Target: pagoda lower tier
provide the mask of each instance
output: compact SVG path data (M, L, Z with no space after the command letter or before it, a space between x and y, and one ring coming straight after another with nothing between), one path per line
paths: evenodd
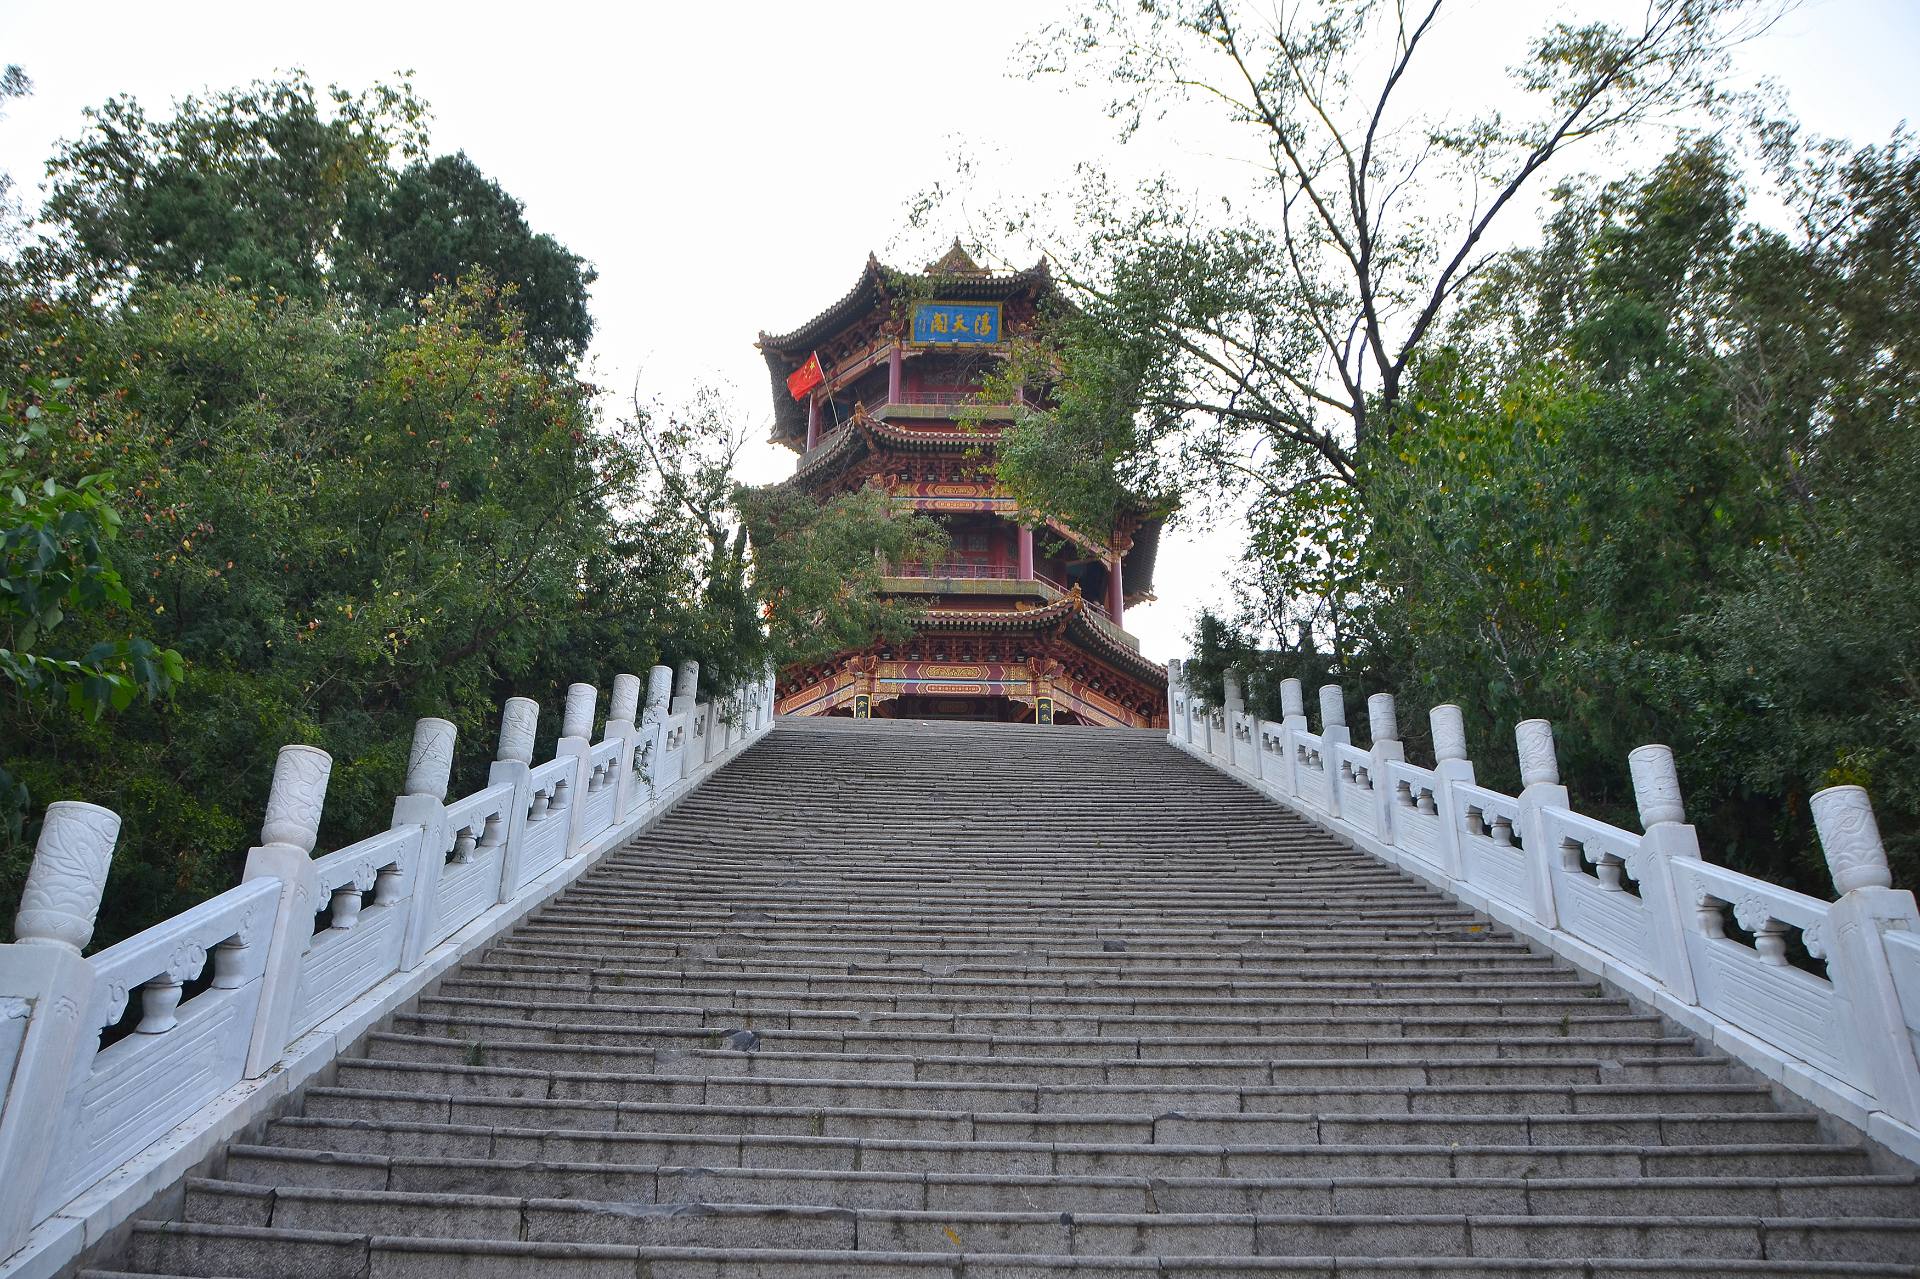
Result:
M1076 591L1034 607L934 607L924 615L911 639L788 669L777 681L777 714L929 719L940 718L1141 728L1166 727L1165 671L1132 647L1132 639L1094 612Z

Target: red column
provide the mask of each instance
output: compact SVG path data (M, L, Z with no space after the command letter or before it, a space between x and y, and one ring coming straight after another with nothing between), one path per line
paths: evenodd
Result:
M1018 562L1018 579L1024 581L1033 580L1035 576L1034 559L1034 534L1031 526L1020 524L1016 526L1017 532Z
M1115 555L1109 562L1110 575L1107 606L1109 614L1116 625L1123 623L1124 605L1124 589L1121 557Z
M817 397L810 396L808 402L806 446L809 451L817 446L819 433L819 405Z
M902 362L902 349L900 343L894 343L889 356L889 374L888 395L890 404L899 402L901 390Z

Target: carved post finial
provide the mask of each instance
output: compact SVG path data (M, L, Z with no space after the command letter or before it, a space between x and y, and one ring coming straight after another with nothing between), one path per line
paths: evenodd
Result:
M1457 704L1439 704L1430 709L1429 720L1436 762L1463 760L1469 758L1462 710Z
M1304 716L1304 707L1303 686L1298 678L1288 678L1281 681L1280 687L1283 717Z
M1529 719L1518 723L1515 729L1517 749L1523 787L1538 784L1558 785L1560 779L1551 724L1546 719Z
M1867 791L1858 785L1839 785L1815 793L1810 800L1814 821L1836 888L1841 895L1864 887L1892 887L1892 876Z
M266 845L286 845L310 854L315 845L331 768L331 757L327 752L307 745L291 744L281 748L277 757L261 832L261 844Z
M496 758L499 762L531 765L540 706L532 699L524 697L512 697L507 700L502 711Z
M677 669L673 692L674 702L684 701L690 707L697 698L700 663L690 659L681 662Z
M1242 676L1237 668L1229 667L1223 674L1223 695L1224 709L1230 714L1244 713L1245 707Z
M1343 691L1338 684L1327 684L1320 687L1319 694L1322 733L1330 727L1346 727L1346 710Z
M666 717L674 674L671 668L663 665L655 665L650 667L642 722L651 723Z
M1660 823L1684 823L1686 818L1673 751L1663 744L1647 744L1629 752L1628 762L1640 820L1644 830Z
M417 720L411 745L403 792L410 795L423 795L439 800L445 800L450 778L457 732L455 725L444 719L428 717Z
M1371 695L1368 699L1370 742L1377 743L1399 740L1396 703L1393 694L1384 692Z
M598 690L592 684L575 683L569 686L564 704L561 734L563 738L589 738L591 733Z
M608 713L608 720L632 723L635 719L638 711L641 688L640 680L636 675L623 673L615 675Z
M66 947L78 954L91 938L122 819L114 811L82 801L58 801L48 806L15 919L13 932L20 943Z

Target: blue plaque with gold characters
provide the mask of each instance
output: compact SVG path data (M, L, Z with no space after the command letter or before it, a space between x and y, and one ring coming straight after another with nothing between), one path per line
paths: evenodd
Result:
M871 700L870 695L864 693L855 695L853 715L854 718L871 718L870 706Z
M990 344L1000 341L1000 308L997 303L985 304L938 302L923 302L915 305L912 315L912 343L928 345Z
M1054 698L1042 696L1036 699L1036 723L1040 725L1052 725L1054 721Z

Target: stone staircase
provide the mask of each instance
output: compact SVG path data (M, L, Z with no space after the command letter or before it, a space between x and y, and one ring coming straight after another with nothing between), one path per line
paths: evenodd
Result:
M234 1145L174 1201L178 1219L137 1222L122 1253L89 1276L616 1276L645 1279L926 1275L1002 1279L1105 1275L1552 1277L1920 1275L1920 1187L1913 1170L1780 1103L1753 1075L1473 914L1341 844L1148 733L1021 726L796 720L738 758L662 822L378 1030L250 1143Z

